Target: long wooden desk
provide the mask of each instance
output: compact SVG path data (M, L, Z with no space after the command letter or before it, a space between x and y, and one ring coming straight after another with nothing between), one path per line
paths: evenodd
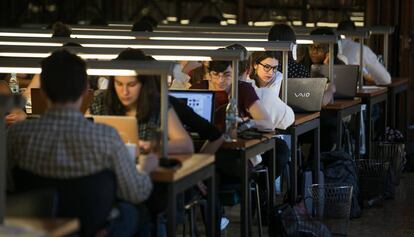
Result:
M320 121L319 117L321 112L316 112L314 113L295 113L295 120L294 124L285 130L278 130L278 134L287 134L291 136L291 163L292 161L290 176L292 188L291 186L290 200L292 204L296 201L298 194L298 137L305 133L313 130L314 154L314 168L313 177L317 183L319 179L320 161Z
M5 219L6 226L0 226L0 236L47 236L54 237L63 236L75 233L80 230L80 222L76 219L53 219L31 218L15 218L9 217Z
M366 104L367 108L366 107L367 115L367 123L365 127L366 135L366 156L370 159L371 151L371 144L373 137L373 127L372 114L373 106L380 103L384 103L384 131L387 124L387 88L383 87L370 86L368 87L364 86L363 90L358 90L357 97L360 97L362 100L362 104Z
M193 154L191 155L171 155L170 157L181 161L181 167L175 169L159 168L152 173L151 177L155 183L155 185L159 185L166 186L168 198L167 209L167 232L168 236L176 236L177 195L194 186L200 181L205 181L208 189L208 194L207 201L208 203L206 225L207 225L206 232L206 236L214 236L215 222L215 169L214 165L215 159L214 155L206 154Z
M360 136L359 132L360 128L361 100L360 98L356 98L353 100L345 100L337 99L332 103L322 107L321 117L333 117L336 121L336 144L339 149L343 148L342 147L343 126L342 125L344 118L350 115L356 115L354 122L355 128L355 132L354 136L355 142L355 158L359 160L360 149L359 145L360 141L359 140Z
M408 78L392 78L391 84L385 86L388 88L388 112L389 124L392 128L396 128L403 132L404 136L407 137L408 121L408 94L409 82ZM402 118L402 121L396 117L398 113L398 118ZM402 109L402 111L399 110Z
M241 201L240 216L241 220L240 224L241 230L240 228L241 237L250 236L251 227L251 223L249 223L249 211L250 199L248 163L250 158L268 151L272 150L273 156L270 161L269 174L269 181L271 185L269 185L269 202L274 205L275 201L275 194L274 181L276 174L275 167L276 169L275 142L273 138L272 138L274 134L267 134L269 135L264 135L262 139L244 140L239 138L237 142L225 142L216 154L216 157L218 164L220 159L228 159L234 157L240 158L242 165L240 172L241 184Z

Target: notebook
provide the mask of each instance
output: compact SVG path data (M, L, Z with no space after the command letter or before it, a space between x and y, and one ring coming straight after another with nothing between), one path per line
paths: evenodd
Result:
M203 90L170 90L169 95L173 96L179 99L184 101L187 105L193 109L195 113L196 113L205 119L212 123L214 119L214 99L215 95L213 91Z
M288 85L287 96L287 104L296 112L316 112L321 110L322 101L324 92L326 86L327 78L289 78L287 81Z
M336 93L334 94L334 98L339 99L352 99L356 96L359 70L359 65L334 65L334 69L333 73L334 79L334 83L336 87ZM311 65L311 77L329 77L329 65Z
M49 106L47 100L46 96L43 91L39 88L32 88L31 91L31 98L32 114L35 115L40 115L45 113ZM88 90L88 91L82 102L81 108L80 111L84 114L87 110L88 109L93 97L93 92L92 90Z

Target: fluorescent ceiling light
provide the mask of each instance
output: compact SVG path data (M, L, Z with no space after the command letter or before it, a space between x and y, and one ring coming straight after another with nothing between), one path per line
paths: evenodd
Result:
M315 42L312 40L303 40L300 39L296 40L296 43L299 44L312 44Z
M224 13L222 14L223 18L230 19L236 19L237 17L237 15L233 14Z
M179 49L198 50L215 50L221 47L222 46L199 46L171 45L132 45L112 44L82 44L83 47L88 47L109 48L128 48L149 49Z
M229 25L228 24L227 21L220 21L220 25L225 26Z
M350 19L352 21L364 21L364 17L362 16L351 16Z
M137 74L134 70L118 69L87 69L87 73L88 75L101 76L107 75L108 76L136 76Z
M109 23L108 26L121 27L132 27L132 24L121 24L113 23Z
M346 37L346 36L341 34L340 37L341 39L345 39Z
M206 38L186 37L151 37L148 39L153 40L181 40L186 41L184 40L193 41L245 41L268 41L268 40L264 38L262 39L257 39L239 38L213 38L215 37L210 38Z
M254 25L253 21L249 21L248 24L248 26L254 26Z
M297 26L302 26L303 25L302 21L294 21L293 20L292 25Z
M187 19L184 19L180 21L180 24L187 25L191 22Z
M228 19L227 22L229 24L235 24L238 22L234 19Z
M72 33L71 38L79 38L96 39L136 39L136 37L132 36L125 36L107 35L89 35L73 34Z
M169 16L168 18L167 16L167 21L172 22L176 22L177 21L177 17Z
M37 58L44 58L49 56L51 54L49 53L26 53L8 52L0 52L0 56L3 57L21 57L28 58L26 57Z
M35 67L31 68L27 67L28 68L16 67L0 67L0 73L16 73L33 74L40 74L41 72L41 68L39 67Z
M306 23L306 27L315 27L315 24L313 23Z
M354 22L357 27L363 27L364 26L364 22Z
M274 24L274 22L272 21L263 21L259 22L255 22L254 25L255 26L263 27L264 26L273 26Z
M34 37L45 38L49 38L53 35L50 33L27 33L9 32L0 32L0 36L7 37Z
M316 26L317 25L319 27L327 27L336 28L338 25L338 23L324 22L317 22Z
M4 45L21 46L46 46L59 47L64 45L61 43L52 43L34 42L14 42L0 41L0 45Z
M212 61L212 59L211 57L199 56L184 56L176 55L178 56L172 55L153 55L151 56L157 60L162 60L179 61Z
M73 27L72 30L85 31L103 31L120 32L128 32L132 30L128 29L123 29L107 28L85 28Z

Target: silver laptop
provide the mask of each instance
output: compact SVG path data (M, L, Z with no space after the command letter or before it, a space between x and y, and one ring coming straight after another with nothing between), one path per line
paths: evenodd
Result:
M357 65L334 65L334 83L336 87L336 93L334 94L334 98L339 99L353 99L356 95L357 91L357 87L359 66ZM311 65L311 77L329 77L329 69L328 65Z
M296 112L316 112L321 110L322 100L327 81L327 78L290 78L286 81L288 82L287 104Z

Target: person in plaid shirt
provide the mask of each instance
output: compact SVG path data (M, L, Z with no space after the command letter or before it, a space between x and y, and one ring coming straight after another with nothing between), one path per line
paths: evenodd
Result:
M152 154L140 158L140 168L137 169L135 164L129 157L129 153L123 142L114 128L101 124L95 124L87 120L79 110L84 94L88 88L87 83L86 64L81 58L64 50L58 50L42 61L41 86L51 104L50 108L41 118L34 120L28 120L17 123L8 129L7 148L9 171L15 167L25 170L40 176L55 178L74 178L87 176L106 170L111 170L116 175L117 197L121 200L133 204L140 204L148 198L152 190L152 184L149 174L158 167L158 158Z

